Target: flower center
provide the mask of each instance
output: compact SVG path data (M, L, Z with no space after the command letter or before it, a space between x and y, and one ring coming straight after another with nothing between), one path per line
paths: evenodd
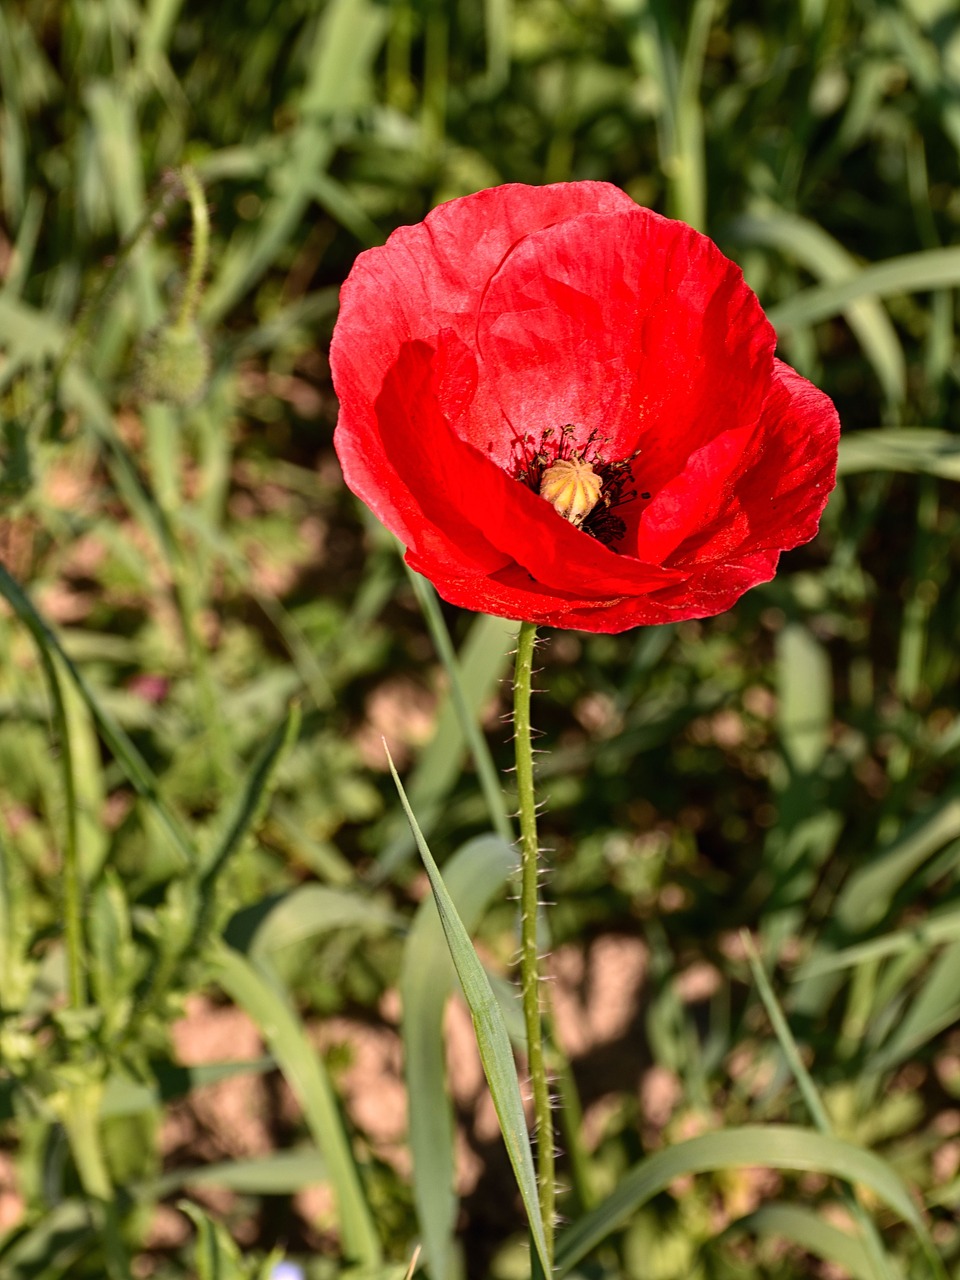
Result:
M568 459L558 459L544 470L540 481L539 494L554 506L556 511L576 527L580 527L585 519L596 506L600 499L603 482L602 477L595 472L593 466L582 458L575 455Z
M557 432L552 428L543 429L538 443L534 436L517 439L513 477L548 501L558 513L576 527L613 549L626 533L626 523L613 509L639 499L647 502L651 495L628 486L633 480L633 464L636 453L625 459L608 462L601 448L607 441L598 439L594 431L582 447L573 447L577 429L569 423Z

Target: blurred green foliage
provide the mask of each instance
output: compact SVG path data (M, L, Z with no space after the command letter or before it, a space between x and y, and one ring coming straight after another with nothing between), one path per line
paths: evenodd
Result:
M386 731L439 860L492 827L484 885L448 864L495 977L508 972L515 938L503 843L510 824L484 784L484 752L509 765L501 688L513 637L506 623L460 616L409 583L394 547L344 491L330 445L335 408L324 355L340 283L357 252L443 200L495 183L600 178L707 231L742 266L780 330L783 355L835 397L846 430L841 481L815 545L785 557L781 575L719 619L615 637L554 634L543 647L539 723L554 945L591 963L606 942L642 939L643 983L618 1040L556 1062L566 1109L587 1108L589 1126L566 1131L567 1218L600 1204L642 1158L659 1159L697 1134L730 1131L724 1160L636 1205L576 1275L661 1280L843 1275L929 1277L932 1265L914 1232L867 1192L888 1272L878 1272L835 1181L823 1174L750 1174L749 1124L810 1124L802 1092L765 1017L737 931L752 930L837 1139L874 1150L919 1191L943 1265L959 1275L957 1101L960 1096L960 737L955 579L960 533L955 292L960 276L960 12L950 0L484 0L193 0L7 0L0 10L0 555L7 609L0 618L0 1271L17 1280L264 1275L285 1250L316 1280L339 1274L401 1277L421 1235L431 1275L503 1278L528 1274L519 1207L505 1195L503 1159L460 1099L459 1121L482 1169L461 1210L438 1183L454 1159L436 1040L447 987L417 988L417 964L448 972L416 915L423 885L377 742ZM314 1032L334 1015L392 1032L391 993L404 982L411 1118L427 1160L410 1176L340 1097L355 1049L317 1053ZM273 1150L241 1153L227 1131L173 1142L205 1085L261 1077ZM171 1029L186 1010L220 1013L229 996L261 1027L266 1054L182 1066ZM198 174L211 209L211 254L198 310L182 307L199 230L182 166ZM296 1192L330 1183L336 1212L293 1208ZM194 396L170 385L170 352L194 363ZM455 678L488 743L480 749L449 691ZM66 961L71 927L86 961L79 975ZM174 1205L193 1194L195 1232ZM70 915L71 874L83 909Z

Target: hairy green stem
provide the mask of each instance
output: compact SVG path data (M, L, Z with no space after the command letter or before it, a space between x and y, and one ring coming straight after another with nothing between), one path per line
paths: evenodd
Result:
M514 685L515 760L519 807L521 864L521 978L524 1016L528 1048L528 1059L533 1095L537 1144L537 1175L549 1260L552 1265L555 1198L554 1141L549 1089L545 1063L540 1000L540 978L537 940L539 848L537 830L530 713L533 657L536 639L536 624L523 622L519 630Z
M193 235L188 275L176 324L180 330L187 329L194 321L201 300L203 283L207 268L209 256L210 224L209 211L202 185L194 169L190 166L184 166L179 176L191 210Z

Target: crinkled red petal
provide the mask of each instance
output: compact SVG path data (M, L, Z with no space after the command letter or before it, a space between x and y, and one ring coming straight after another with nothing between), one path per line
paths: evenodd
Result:
M815 536L824 506L835 483L840 422L831 400L786 364L774 361L774 378L760 419L734 470L728 474L715 469L717 488L723 499L707 511L701 525L679 547L668 563L683 565L736 557L748 551L769 548L784 550L800 545Z
M519 618L539 624L611 634L642 625L655 625L714 615L731 607L747 589L773 579L779 557L777 552L762 552L737 564L715 568L673 588L647 596L610 597L605 600L578 600L569 593L548 592L515 565L490 576L459 576L440 573L436 566L408 552L406 558L409 565L432 579L441 597L449 603L507 618Z
M543 429L574 425L574 443L583 447L592 435L610 441L601 449L608 458L622 459L639 449L636 467L644 488L655 492L681 471L687 458L712 438L758 420L771 376L775 334L739 270L710 241L687 226L635 206L631 211L581 216L527 236L506 256L484 293L477 321L478 389L464 434L507 469L512 436L539 438ZM657 564L663 557L638 551L640 559Z

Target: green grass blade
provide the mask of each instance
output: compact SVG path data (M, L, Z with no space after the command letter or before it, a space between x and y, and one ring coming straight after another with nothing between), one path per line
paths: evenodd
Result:
M345 185L325 173L318 173L314 178L313 193L319 205L335 220L352 233L362 246L366 248L384 243L385 235Z
M192 1168L176 1169L143 1189L152 1200L165 1198L180 1188L216 1187L247 1195L291 1195L312 1184L325 1181L329 1178L328 1168L319 1151L308 1149L277 1152L265 1157L220 1162Z
M429 834L441 814L444 801L460 776L466 746L472 745L475 761L490 757L477 723L479 712L496 691L516 642L517 625L503 619L479 615L473 622L456 662L459 673L459 686L451 681L451 692L441 711L435 735L423 752L409 779L410 804L420 816L421 831ZM416 851L415 840L401 814L392 828L379 860L378 873L383 878L389 876ZM497 802L493 793L500 790L495 770L491 762L486 768L489 776L481 778L491 815L498 810L500 815L495 821L495 830L506 839L512 839L512 828L505 815L501 793ZM458 687L462 689L463 705L459 707L453 691ZM434 639L443 658L439 631L434 631Z
M857 300L873 296L880 297L951 287L960 284L960 247L933 249L892 258L864 268L848 279L802 291L789 300L767 310L768 318L777 330L814 324L844 311Z
M248 953L253 959L262 960L284 947L346 928L356 929L373 936L405 929L405 918L387 908L383 903L347 890L314 884L305 884L278 898L273 898L237 913L228 925L227 940L237 949Z
M155 493L147 488L129 451L118 436L112 411L99 388L75 366L65 370L60 386L65 408L76 410L85 426L89 428L105 449L114 484L138 524L153 537L158 550L169 566L173 566L177 555L175 539L167 515L162 508Z
M811 774L820 763L829 743L833 714L833 694L830 662L824 647L807 627L800 623L788 623L778 635L776 647L780 738L792 769L801 774Z
M67 959L69 999L74 1008L80 1008L86 1003L88 995L88 978L85 940L83 890L79 861L78 832L78 813L73 746L61 681L53 654L42 632L31 627L48 688L59 751L61 783L63 789L64 819L62 866L64 931Z
M221 820L222 831L203 870L201 885L204 892L212 892L214 882L225 864L259 820L267 803L276 771L284 754L297 738L301 721L300 708L294 703L266 739L251 766L248 774L232 801L228 804Z
M716 0L695 0L686 23L687 39L679 72L675 113L676 131L676 149L671 177L678 216L699 230L706 230L707 185L703 111L701 97L705 55L716 6Z
M88 84L85 96L103 178L103 190L106 194L119 231L124 238L133 235L140 223L146 202L142 158L144 149L140 138L135 106L130 94L119 85L103 80L94 80ZM160 320L162 307L147 257L142 253L131 259L130 268L143 330L149 329Z
M212 328L224 317L267 270L292 238L311 201L314 186L313 175L317 167L326 167L333 153L333 147L326 129L304 127L300 136L301 145L292 147L292 154L286 166L290 175L290 187L267 206L253 233L241 231L232 239L220 259L219 269L206 292L202 308L202 319Z
M5 1247L0 1247L0 1271L11 1278L68 1275L72 1266L89 1250L102 1223L103 1211L101 1205L85 1202L78 1198L63 1199L42 1216L38 1222L21 1234L15 1235Z
M298 735L301 718L299 707L294 703L265 741L235 797L226 807L221 823L221 833L199 877L199 905L187 951L201 950L214 918L217 882L224 869L251 830L258 822L267 804L276 771L285 752Z
M400 980L403 1014L403 1044L409 1104L409 1138L413 1164L414 1195L428 1272L439 1280L447 1280L453 1266L451 1251L457 1206L454 1190L454 1116L447 1090L442 1026L444 1009L455 984L455 973L433 899L427 899L419 907L406 943ZM492 898L499 893L516 865L516 850L496 837L482 836L467 843L445 864L444 877L448 893L468 934L476 928Z
M77 667L65 652L57 637L4 566L0 563L0 592L38 641L54 652L67 670L98 724L101 735L135 790L153 810L179 853L185 868L196 863L196 850L180 821L166 805L159 794L157 780L130 738L105 709Z
M0 989L9 1008L18 1008L25 1002L33 984L36 961L31 955L33 939L33 928L28 905L31 899L30 877L22 859L14 855L7 845L0 824ZM8 1118L0 1104L0 1120ZM11 1084L9 1077L4 1083Z
M143 21L139 25L137 33L137 59L143 67L149 68L153 60L166 52L183 0L150 0L146 7Z
M153 1064L156 1081L149 1083L123 1075L108 1076L104 1083L100 1099L100 1114L103 1119L136 1115L169 1101L183 1097L193 1090L241 1075L262 1074L274 1070L277 1064L271 1056L264 1056L256 1059L200 1064L189 1067L167 1061Z
M729 1235L744 1231L757 1235L785 1239L817 1257L841 1267L855 1280L873 1280L874 1271L862 1243L855 1237L828 1222L821 1214L812 1209L784 1203L770 1203L734 1223L725 1234Z
M491 695L503 668L503 661L515 638L515 629L510 623L483 617L476 619L464 650L464 672L462 673L434 588L426 579L412 570L407 571L449 681L449 701L461 733L472 754L494 831L503 840L510 843L514 838L513 825L506 811L504 792L485 737L478 723L478 714ZM446 705L441 713L437 734L438 744L433 754L438 758L424 765L424 777L433 777L438 759L447 759L450 755L448 743L453 733L444 721L451 718ZM501 643L489 643L490 638Z
M922 427L906 428L866 429L844 436L840 443L838 474L843 475L875 470L928 474L960 481L960 439L955 433Z
M300 104L304 114L325 117L366 106L370 100L371 88L369 81L371 66L386 35L388 15L372 0L331 0L325 7L310 61L310 75Z
M497 1113L501 1129L541 1264L548 1270L546 1237L540 1209L533 1161L517 1070L504 1020L490 984L419 827L391 758L388 754L390 769L429 878L446 940L473 1020L484 1070Z
M835 904L834 917L839 925L855 935L863 932L881 920L888 910L896 892L925 861L949 842L960 837L960 798L949 795L917 817L896 840L850 877Z
M365 1266L374 1267L382 1263L381 1247L337 1103L336 1095L321 1058L317 1055L285 990L264 970L230 948L218 943L210 950L214 977L236 1004L246 1010L261 1031L270 1050L297 1097L314 1140L325 1159L338 1202L341 1229L346 1253Z
M10 266L0 289L1 296L14 299L19 297L30 276L30 272L42 224L45 202L42 192L38 190L32 190L27 198L19 224Z
M897 1065L960 1018L960 941L954 941L937 959L916 996L909 1002L891 1037L872 1061L873 1068L885 1071Z
M787 1170L822 1172L871 1189L923 1238L926 1234L925 1224L899 1176L887 1162L871 1152L840 1139L798 1127L771 1125L732 1128L690 1139L650 1156L621 1178L616 1191L596 1209L568 1229L558 1240L556 1277L560 1279L609 1234L624 1224L637 1209L663 1190L677 1177L729 1168L756 1166ZM944 1275L940 1266L934 1274Z
M942 943L960 940L960 909L941 911L909 927L888 933L860 944L834 952L815 956L798 966L790 975L793 981L800 981L916 950L923 951L930 950Z
M834 283L853 278L861 269L856 259L824 229L812 221L795 214L778 211L765 216L747 215L735 219L729 228L732 236L747 243L770 246L795 260L824 283ZM872 366L888 401L895 403L902 401L906 393L906 364L903 349L896 331L885 309L876 298L864 297L852 302L844 311L844 315Z
M193 1221L196 1228L196 1238L194 1244L194 1263L198 1280L248 1280L246 1268L242 1266L239 1251L236 1244L222 1223L213 1219L197 1205L187 1201L181 1201L177 1207Z
M751 938L746 930L742 930L740 936L745 949L753 978L789 1068L795 1079L810 1115L819 1130L824 1133L831 1133L830 1121L810 1074L803 1061L786 1019L779 1005Z
M367 105L370 71L384 38L388 22L387 9L364 0L333 0L325 6L307 65L313 70L296 107L302 119L289 147L277 159L271 181L278 194L268 204L254 232L236 235L221 258L220 268L207 293L203 310L209 322L220 320L271 265L296 234L299 225L317 191L316 176L325 171L336 149L330 124L335 114Z
M744 930L741 935L754 980L788 1066L796 1082L808 1111L820 1132L827 1135L832 1135L831 1121L810 1073L804 1063L795 1040L749 934ZM870 1262L870 1275L876 1280L894 1280L891 1262L886 1253L876 1225L860 1203L855 1188L844 1188L844 1200L863 1233L865 1250Z
M101 870L109 848L109 838L102 821L103 806L106 799L106 786L100 746L92 713L73 683L64 682L62 689L67 728L74 764L74 783L76 792L77 834L80 856L80 872L85 883L92 883Z
M66 342L66 332L52 313L39 311L25 304L18 299L4 294L0 296L0 336L9 360L31 365L43 358L54 358L60 354Z
M486 86L490 93L502 89L508 80L511 56L511 33L513 0L484 0L484 19L486 50Z

